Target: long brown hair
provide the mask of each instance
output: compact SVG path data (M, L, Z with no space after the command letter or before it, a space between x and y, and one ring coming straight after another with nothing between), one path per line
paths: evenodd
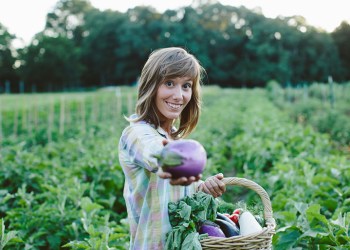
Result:
M129 121L137 122L143 120L158 127L160 125L160 121L157 115L157 108L155 104L155 100L158 88L166 79L170 79L178 77L189 77L193 82L191 99L182 112L179 118L179 128L170 135L174 138L183 138L190 134L196 126L198 122L201 109L201 81L204 70L197 59L182 48L176 47L169 47L156 50L151 53L141 72L138 89L138 99L136 105L136 114L139 116L135 119L129 119Z

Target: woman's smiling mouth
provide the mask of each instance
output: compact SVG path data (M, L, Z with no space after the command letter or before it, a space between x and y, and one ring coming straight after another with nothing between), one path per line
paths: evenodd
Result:
M165 101L165 102L167 105L168 106L172 109L176 110L181 108L182 106L182 104L176 104Z

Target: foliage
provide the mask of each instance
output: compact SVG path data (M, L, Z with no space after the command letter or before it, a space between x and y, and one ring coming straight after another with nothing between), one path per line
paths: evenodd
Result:
M2 47L0 51L0 84L4 89L5 81L11 81L10 90L14 92L73 90L113 85L135 85L143 65L151 51L162 47L177 46L185 48L198 58L208 73L206 82L222 86L239 87L265 86L268 81L274 79L283 84L295 85L300 82L325 81L329 75L339 82L349 80L349 56L347 43L349 39L348 24L344 22L331 34L310 26L302 16L267 18L257 11L241 7L226 6L219 3L203 1L198 4L167 10L161 13L150 7L144 6L137 6L123 13L109 10L102 11L93 7L88 0L60 0L47 16L45 29L36 35L30 45L17 51L10 47L14 37L5 30L0 36ZM18 87L19 82L26 84L24 89Z
M125 206L123 196L123 174L118 162L117 144L121 131L127 123L121 115L133 113L131 98L135 98L136 88L122 88L117 90L85 93L64 94L64 103L60 95L7 95L1 97L6 106L1 112L3 135L0 146L0 216L5 221L7 232L16 231L21 241L10 241L5 247L11 249L59 249L64 246L74 249L127 249L129 240ZM203 174L203 179L221 171L226 177L233 176L248 178L260 184L270 196L277 225L277 233L273 239L274 249L349 249L349 233L350 165L348 152L338 148L330 135L320 133L307 124L298 124L297 120L291 119L292 109L281 109L270 100L279 100L279 104L289 106L304 99L293 90L288 98L284 96L270 99L272 93L278 93L286 91L275 83L269 83L269 91L262 89L234 89L214 87L204 87L203 112L198 126L190 138L200 141L208 153L207 165ZM258 207L262 203L254 192L237 187L229 187L222 199L231 205L243 200L249 207ZM335 86L335 104L339 105L347 96ZM312 86L312 96L322 96L322 90ZM62 121L61 110L65 110L64 130L60 132ZM35 124L35 107L40 107ZM49 120L51 124L51 140L48 134ZM331 116L332 112L324 108L323 112ZM342 112L349 108L344 105ZM226 206L230 211L235 207Z
M16 231L12 231L5 233L5 224L3 219L0 219L0 250L2 250L6 248L4 247L10 243L17 242L21 242L21 240L17 235L18 232Z
M174 250L189 249L198 250L202 249L199 242L200 238L198 231L201 225L205 220L214 221L215 219L218 205L216 200L212 196L202 192L198 192L190 196L187 196L176 202L170 202L168 205L169 220L172 227L171 231L167 233L166 238L165 249Z
M350 100L349 91L350 83L340 84L330 82L329 84L319 83L314 83L310 86L304 85L301 87L294 88L290 87L282 89L282 87L272 83L268 85L267 89L269 97L279 108L288 111L289 115L294 121L303 125L311 125L319 132L328 134L342 147L346 147L350 142L350 117L349 119L350 109L348 104Z

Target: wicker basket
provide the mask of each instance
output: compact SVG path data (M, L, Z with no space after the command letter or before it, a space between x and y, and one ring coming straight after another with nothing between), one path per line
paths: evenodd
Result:
M276 224L273 216L270 198L265 190L261 186L254 182L250 180L242 178L231 177L229 178L224 178L223 181L226 185L233 185L245 187L250 189L256 192L260 197L262 201L264 208L264 216L266 225L261 232L257 233L250 234L245 236L236 236L227 238L213 237L209 237L204 239L200 241L203 250L208 249L223 249L228 250L232 249L239 250L243 250L272 249L272 237L275 233L275 228Z

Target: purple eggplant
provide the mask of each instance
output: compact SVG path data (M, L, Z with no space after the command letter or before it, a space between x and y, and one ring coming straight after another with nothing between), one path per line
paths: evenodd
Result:
M199 234L208 234L208 236L221 237L225 238L226 237L224 233L216 223L209 221L205 220L207 221L204 221L199 229Z
M203 146L197 141L190 139L182 139L169 142L163 149L160 154L154 156L158 159L158 163L163 169L163 171L168 172L172 174L172 178L177 178L184 177L197 176L202 173L206 164L207 159L207 155L205 150Z

